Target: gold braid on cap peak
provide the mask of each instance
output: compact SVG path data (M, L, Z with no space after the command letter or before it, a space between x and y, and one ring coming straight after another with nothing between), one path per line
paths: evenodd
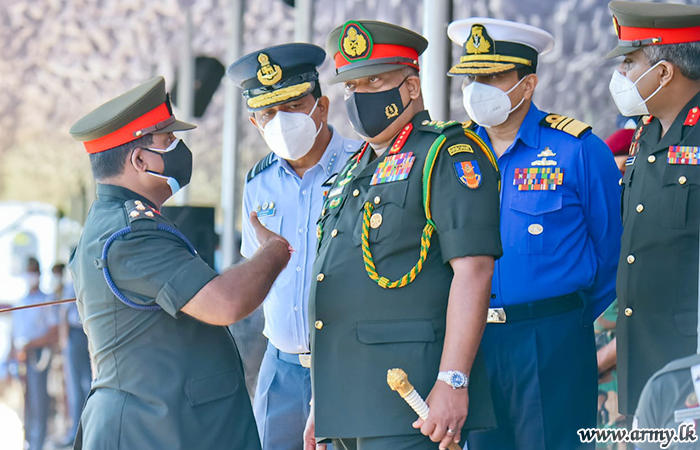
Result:
M285 101L301 95L311 89L311 83L309 82L302 83L280 89L248 99L246 102L249 108L258 109L276 103Z
M516 68L515 64L501 64L495 65L492 63L483 63L471 62L466 67L460 64L450 69L449 73L454 74L463 74L472 75L485 74L485 75L504 72Z
M501 55L485 55L465 55L460 58L460 63L473 62L471 61L478 62L488 61L491 62L503 62L523 64L523 65L532 66L532 61L528 59L513 56Z

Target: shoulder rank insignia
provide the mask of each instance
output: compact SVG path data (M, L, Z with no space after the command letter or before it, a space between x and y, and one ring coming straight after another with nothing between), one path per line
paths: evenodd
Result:
M691 108L685 120L684 125L685 126L694 126L697 122L700 117L700 108L696 106L692 108Z
M415 160L416 159L412 152L411 152L392 155L388 155L384 160L379 163L371 180L370 185L374 185L388 183L396 181L401 181L407 179L409 175Z
M274 154L275 153L271 152L255 164L251 169L246 176L246 182L250 182L253 178L266 169L272 164L274 158Z
M543 126L562 131L578 138L593 128L591 126L575 119L565 116L554 114L549 114L542 119L540 123Z
M472 146L468 144L456 144L451 146L447 149L447 150L450 155L450 156L454 156L455 154L462 153L474 153Z
M559 186L563 184L564 169L556 168L546 167L548 168L516 168L514 174L513 185L517 187L519 191L541 191L550 190L554 191Z
M475 159L471 161L454 162L455 172L460 183L472 189L476 189L481 185L482 177L478 163Z
M667 163L673 165L700 165L700 147L694 146L669 146L667 157Z
M145 205L141 200L129 200L125 202L125 206L128 216L130 223L140 219L144 219L155 220L156 214L159 214L158 211L153 208L149 205Z
M465 122L462 122L462 125L463 129L468 130L466 129L473 130L476 128L477 124L471 120L469 120Z

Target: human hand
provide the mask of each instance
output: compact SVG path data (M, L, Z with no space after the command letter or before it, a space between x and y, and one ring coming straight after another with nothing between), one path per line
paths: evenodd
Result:
M274 241L278 241L284 243L287 247L290 253L294 251L294 250L290 245L288 241L279 235L266 228L259 220L257 213L253 210L250 214L250 222L253 227L257 239L261 247L265 246L265 245Z
M304 450L326 450L326 444L317 444L315 438L315 426L314 409L312 405L310 414L307 421L304 431L303 439L304 443Z
M437 381L426 400L430 410L427 420L419 419L413 423L413 428L420 428L422 434L429 437L434 442L439 442L440 450L447 449L451 443L459 443L461 439L461 430L467 417L469 402L468 389L454 389L442 381Z

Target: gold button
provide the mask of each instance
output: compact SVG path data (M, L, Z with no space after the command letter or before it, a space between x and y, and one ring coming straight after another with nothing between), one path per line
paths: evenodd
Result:
M679 184L683 185L686 184L687 180L688 179L684 176L680 176L678 180Z
M323 273L319 273L316 278L318 282L322 282L325 278L325 275Z
M377 205L379 205L381 201L381 200L380 196L376 196L374 199L374 203Z
M371 217L370 220L370 224L371 228L375 229L380 227L383 221L383 219L382 215L378 213L374 213Z
M622 186L623 182L623 178L620 178L619 181L619 185Z
M628 255L627 260L627 261L629 264L633 264L635 261L635 257L632 255Z
M317 320L314 325L317 330L321 330L323 328L324 324L321 320Z
M424 126L428 125L431 122L428 120L424 120L420 123Z
M532 235L536 236L542 234L543 232L543 226L540 224L531 224L528 228L528 232Z
M359 189L355 189L352 193L353 197L358 197L360 193Z
M636 211L639 213L641 213L644 209L644 208L643 204L638 204L636 207Z
M631 316L633 315L633 311L632 308L626 308L624 312L626 316L630 317Z
M331 233L332 238L333 237L336 237L338 235L338 231L337 229L333 229Z
M650 155L647 159L649 163L654 163L656 161L656 157L654 155Z

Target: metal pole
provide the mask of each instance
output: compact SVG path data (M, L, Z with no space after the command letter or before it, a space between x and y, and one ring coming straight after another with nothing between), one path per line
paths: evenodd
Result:
M295 0L295 23L294 40L297 42L304 42L311 43L313 40L313 26L314 10L313 8L314 0Z
M424 26L423 33L430 43L426 51L422 56L421 68L422 76L422 83L425 105L430 112L434 120L448 120L450 113L450 83L446 74L450 67L451 55L451 42L447 35L447 27L452 17L452 0L424 0L423 6Z
M182 46L180 50L179 79L177 94L178 98L178 106L179 118L186 122L191 122L193 118L194 105L195 71L195 64L192 47L192 42L193 26L190 6L182 4L182 8L185 19L185 27L183 38ZM173 197L174 203L179 206L185 205L189 202L190 194L189 189L185 187Z
M228 78L224 78L225 98L223 133L221 190L221 206L223 214L223 231L221 243L222 261L222 270L236 262L238 253L235 236L236 232L236 215L240 205L238 204L237 159L241 134L240 129L240 119L242 112L242 96L236 87ZM242 57L244 30L243 15L245 0L229 0L228 11L229 40L227 52L227 64L231 63Z

